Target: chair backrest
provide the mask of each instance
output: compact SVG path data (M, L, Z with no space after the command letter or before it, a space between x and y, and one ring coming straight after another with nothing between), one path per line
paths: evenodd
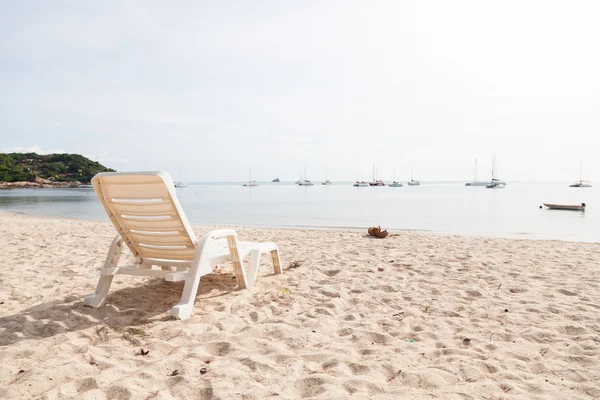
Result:
M165 260L192 261L195 253L194 244L196 237L190 226L178 200L173 181L167 172L151 172L99 173L92 179L92 185L110 219L135 257Z

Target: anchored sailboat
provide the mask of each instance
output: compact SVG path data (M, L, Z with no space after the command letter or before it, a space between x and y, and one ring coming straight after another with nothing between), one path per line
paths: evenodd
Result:
M394 171L392 183L389 183L388 186L391 187L403 187L403 184L400 182L395 181L395 168Z
M580 180L569 186L572 187L592 187L592 185L589 181L585 180L582 180L583 160L583 158L580 163Z
M180 170L180 177L181 181L178 181L174 182L174 186L177 188L185 188L187 187L187 183L183 181L182 176L181 167Z
M418 180L414 180L413 177L413 167L411 164L411 178L409 182L408 183L409 186L420 186L420 182Z
M313 186L313 183L305 178L307 178L307 166L305 166L304 175L304 179L300 181L299 181L298 185L301 186Z
M496 163L496 157L494 154L492 162L492 180L489 184L485 186L486 188L495 189L505 188L506 183L503 181L496 178L497 173L496 168L497 170Z
M356 179L356 183L352 185L354 186L352 187L368 187L370 186L369 183L365 182L364 179L364 173L361 177L361 181L358 180L358 174L357 172Z
M255 187L259 185L255 181L251 179L251 168L249 168L249 178L248 183L243 184L244 187Z
M368 184L371 186L386 186L386 184L381 180L377 179L375 166L373 163L373 181Z
M331 185L332 183L331 181L327 179L327 167L325 172L326 180L320 183L323 185Z
M475 160L474 169L473 180L474 181L465 183L465 186L486 186L491 182L479 181L478 182L477 175L477 157Z

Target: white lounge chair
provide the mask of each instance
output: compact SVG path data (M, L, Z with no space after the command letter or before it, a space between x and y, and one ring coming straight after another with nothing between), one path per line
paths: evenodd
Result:
M276 275L282 273L277 245L271 242L265 243L238 242L237 235L233 229L227 229L211 231L198 240L191 228L179 203L171 176L164 172L133 172L129 173L99 173L92 180L93 186L104 208L118 232L111 245L95 293L85 298L84 304L93 307L100 307L105 300L114 275L120 274L163 278L167 281L186 281L180 302L171 309L171 316L187 320L191 315L201 276L211 273L217 265L231 260L234 267L238 287L251 289L256 281L261 254L270 253ZM134 265L118 265L124 242L136 258ZM243 257L251 255L248 274L243 265Z

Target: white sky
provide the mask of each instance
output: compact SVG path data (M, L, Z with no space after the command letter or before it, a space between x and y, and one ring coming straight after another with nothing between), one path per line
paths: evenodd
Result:
M254 179L297 180L298 170L308 164L308 179L323 180L326 166L331 180L353 180L362 170L367 178L375 162L387 180L395 167L398 179L408 179L412 163L418 180L469 180L475 156L479 159L479 177L489 175L492 154L497 154L500 178L511 180L577 180L580 160L584 159L584 178L599 179L600 162L596 156L600 142L600 2L594 1L316 1L121 1L84 2L76 1L0 1L0 151L27 149L81 153L119 170L166 170L189 181L238 181L246 179L251 165Z

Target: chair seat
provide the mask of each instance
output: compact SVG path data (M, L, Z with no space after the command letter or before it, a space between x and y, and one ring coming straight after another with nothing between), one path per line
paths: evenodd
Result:
M230 261L230 252L226 240L216 240L207 251L207 255L213 265L228 261ZM261 254L270 252L277 249L275 242L246 242L238 241L238 250L240 257L244 257L248 255L253 251L257 251Z

